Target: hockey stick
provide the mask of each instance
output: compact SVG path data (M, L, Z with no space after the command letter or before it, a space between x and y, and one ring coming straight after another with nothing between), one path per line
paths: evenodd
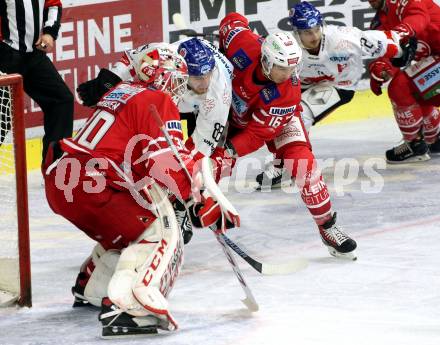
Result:
M235 243L225 235L221 234L220 236L228 246L232 249L244 260L252 267L259 272L266 275L279 275L292 273L308 267L308 261L304 258L298 258L289 263L273 265L259 262L254 259L247 254ZM202 162L202 170L204 178L204 184L216 200L225 208L232 211L232 213L238 214L238 213L229 201L223 194L214 180L213 176L208 172L212 171L209 159L204 159Z
M282 264L274 264L262 263L249 256L240 247L224 234L219 235L229 247L233 250L252 267L261 274L268 275L284 275L296 272L307 267L309 262L304 258L298 258L290 262ZM239 214L228 200L224 197L214 180L211 174L207 173L210 168L209 160L202 160L202 168L205 173L204 174L205 183L213 197L224 207L222 208L232 211L232 214ZM160 116L156 121L164 134L167 142L171 143L170 147L182 167L185 167L184 170L191 182L192 179L183 162L178 152L162 122ZM155 118L159 116L156 114Z
M252 312L258 311L259 307L251 291L246 283L239 267L232 255L223 238L212 229L211 229L222 248L227 258L230 263L235 274L247 297L242 301L248 309ZM162 131L169 146L182 168L185 172L192 186L192 177L183 162L178 151L169 135L167 130L154 104L150 104L149 109L161 131Z
M217 39L218 41L219 35L220 34L212 33L199 33L195 32L192 30L188 29L188 27L181 13L174 13L172 17L174 23L177 28L183 32L180 34L190 37L201 37L209 39Z
M297 258L288 263L274 264L270 264L258 261L251 257L245 252L236 244L230 239L226 236L222 234L221 236L229 247L235 251L238 255L257 271L264 275L285 275L299 271L307 267L308 265L308 260L305 258Z

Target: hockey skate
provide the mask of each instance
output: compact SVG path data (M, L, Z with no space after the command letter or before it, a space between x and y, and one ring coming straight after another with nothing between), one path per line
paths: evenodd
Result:
M124 312L111 302L110 298L103 298L101 311L99 315L99 320L102 324L102 338L107 339L123 337L131 337L141 335L157 334L160 327L160 320L152 315L140 317L136 317Z
M429 149L429 152L432 154L440 154L440 134L437 139L434 143L428 145Z
M270 163L269 164L264 171L257 175L256 180L258 184L257 191L261 191L263 189L272 189L281 188L282 184L282 179L284 171L284 167L277 167Z
M181 202L176 199L174 203L173 202L173 206L175 213L177 222L181 231L183 237L184 243L185 244L189 243L193 235L192 226L187 211L185 207Z
M84 272L80 272L77 277L75 285L71 289L72 294L74 298L74 301L72 307L74 308L87 306L88 307L95 307L85 298L84 293L85 287L87 283L88 279L88 278Z
M404 142L400 145L391 149L386 151L386 158L388 163L393 164L400 164L409 163L413 162L426 161L430 159L428 146L423 139L417 139L410 142Z
M319 226L320 235L323 242L327 247L331 255L335 257L348 259L353 260L357 259L354 252L357 246L356 242L347 235L335 225L336 221L336 211L330 220L325 223L321 226Z

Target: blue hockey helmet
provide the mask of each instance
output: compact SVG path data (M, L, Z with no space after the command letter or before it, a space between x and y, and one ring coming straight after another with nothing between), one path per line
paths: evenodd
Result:
M323 24L323 19L321 13L313 5L306 1L304 1L295 5L291 9L289 15L290 22L294 29L295 30L306 30Z
M197 38L191 38L181 43L178 47L178 53L184 58L186 62L188 67L188 71L190 76L202 76L208 73L214 69L215 65L215 59L213 54L211 50Z

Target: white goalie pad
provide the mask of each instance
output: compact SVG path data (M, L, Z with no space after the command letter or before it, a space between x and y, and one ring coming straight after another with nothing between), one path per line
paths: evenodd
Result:
M149 193L157 212L158 217L139 238L122 251L117 267L108 287L108 296L110 300L127 313L139 317L153 315L158 318L159 327L168 330L173 330L177 328L176 323L169 312L166 298L170 292L178 275L183 262L183 240L182 235L178 227L173 208L166 193L155 183Z
M102 298L107 297L107 287L113 275L121 253L117 250L110 250L106 251L99 243L94 248L92 254L92 261L95 267L88 281L84 291L84 297L94 306L100 307ZM81 270L86 269L82 267ZM86 260L87 263L90 260Z
M338 103L341 99L337 91L333 86L325 85L319 85L319 84L311 87L306 90L302 93L301 100L301 104L303 108L303 112L301 114L303 121L307 131L308 132L310 128L314 123L316 118L326 111L331 107Z

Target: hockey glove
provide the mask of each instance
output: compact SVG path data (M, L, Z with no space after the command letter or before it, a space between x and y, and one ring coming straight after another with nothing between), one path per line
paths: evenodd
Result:
M203 228L210 226L217 223L222 218L220 205L211 197L207 197L201 202L194 202L193 198L185 202L186 207L191 220L191 222L194 227Z
M396 67L404 67L408 65L414 58L416 54L417 46L417 40L415 31L409 25L404 23L400 23L400 24L396 26L391 30L397 32L400 37L400 46L402 49L403 53L401 57L391 59L392 65Z
M89 81L83 83L78 86L77 91L82 101L84 106L92 107L96 105L96 104L105 93L116 85L121 81L120 77L115 74L107 69L102 68L96 78Z
M240 225L238 223L238 225L232 221L230 220L225 216L221 217L220 217L215 224L211 225L210 228L216 232L218 234L223 234L227 232L225 231L236 227Z
M378 96L382 94L382 89L381 91L382 84L390 79L394 76L394 70L392 65L388 61L384 60L376 60L369 65L370 76L370 87L373 93Z
M236 154L233 149L231 144L226 147L217 147L211 156L213 163L213 172L214 178L217 183L219 182L221 178L231 176L232 172L236 162Z

